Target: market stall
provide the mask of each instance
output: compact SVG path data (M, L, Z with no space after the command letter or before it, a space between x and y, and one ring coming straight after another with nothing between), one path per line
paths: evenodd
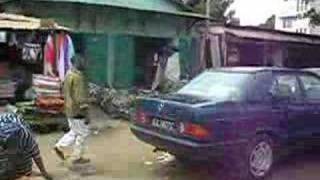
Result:
M33 122L40 117L55 116L62 114L64 103L62 91L62 83L66 74L71 67L71 59L75 54L72 40L69 34L71 30L58 24L52 20L48 19L41 19L12 14L0 13L0 101L4 101L15 102L16 107ZM42 124L48 122L39 120Z

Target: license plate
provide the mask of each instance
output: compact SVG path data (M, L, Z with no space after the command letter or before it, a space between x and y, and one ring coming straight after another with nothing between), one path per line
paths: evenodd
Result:
M163 120L159 119L153 119L152 122L152 126L156 127L160 129L164 129L168 131L175 131L175 123L173 122Z

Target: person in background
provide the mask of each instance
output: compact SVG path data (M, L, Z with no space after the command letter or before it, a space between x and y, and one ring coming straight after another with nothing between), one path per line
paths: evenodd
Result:
M72 58L73 67L67 74L64 83L65 112L66 117L68 118L68 122L70 130L61 138L55 146L54 149L57 155L63 160L67 159L63 150L68 147L73 146L73 152L70 158L71 162L75 164L81 164L90 162L90 160L83 157L85 141L90 133L89 127L88 110L88 105L89 101L88 96L88 85L84 74L85 68L87 65L87 61L83 58L79 56L74 56L76 57Z
M164 46L159 52L155 54L154 58L157 65L157 69L154 81L153 81L151 90L153 91L164 85L166 81L165 72L167 66L168 58L178 51L178 48L174 46L170 45L166 46Z
M0 173L0 179L12 180L15 179L29 179L32 174L32 170L33 162L34 161L41 173L44 178L48 180L51 180L52 178L48 173L44 165L40 152L39 147L32 133L28 126L21 117L13 113L7 113L5 108L2 107L0 117L0 164L1 168Z

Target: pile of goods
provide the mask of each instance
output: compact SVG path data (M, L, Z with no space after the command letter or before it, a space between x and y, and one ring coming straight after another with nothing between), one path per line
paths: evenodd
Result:
M52 77L41 75L33 75L33 87L38 97L62 97L61 88L62 88L61 85L60 79L56 77Z
M139 96L149 97L153 97L159 95L157 94L159 93L146 90L137 89L127 90L118 90L107 88L103 88L95 84L91 83L89 85L90 93L90 97L95 99L95 104L99 106L101 109L113 118L122 118L129 119L132 112L134 108L136 98Z
M64 102L62 92L62 87L61 82L59 78L46 76L42 75L33 75L33 88L35 91L37 96L36 101L36 105L39 111L44 113L57 114L61 113L63 112Z
M8 63L0 62L0 99L10 99L15 98L16 84L14 81L10 80L9 73L10 75L8 68L9 70Z
M3 79L4 80L0 80L0 99L11 99L15 97L15 90L16 84L13 82L12 81Z
M36 101L36 105L38 108L39 112L46 113L55 114L59 114L59 113L63 112L64 102L63 98L59 97L49 97L41 96L43 97L38 97Z
M58 130L65 128L66 125L64 116L60 114L53 114L56 112L41 112L41 110L37 107L37 103L48 103L42 101L36 100L38 101L21 102L17 103L13 106L11 107L12 111L10 112L15 112L15 108L17 113L22 114L25 121L29 124L33 131L40 133L48 133L60 129ZM55 104L53 103L61 104L61 102L51 102L48 104Z

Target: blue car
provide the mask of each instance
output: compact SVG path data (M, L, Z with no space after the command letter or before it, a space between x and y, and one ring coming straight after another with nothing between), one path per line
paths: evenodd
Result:
M175 155L177 159L186 160L210 160L216 158L228 158L236 155L236 163L241 164L249 179L263 179L270 173L280 147L296 141L311 139L320 135L320 77L310 72L284 68L262 67L234 67L209 70L201 74L177 92L157 98L138 98L135 116L131 125L131 130L139 139L160 149Z

